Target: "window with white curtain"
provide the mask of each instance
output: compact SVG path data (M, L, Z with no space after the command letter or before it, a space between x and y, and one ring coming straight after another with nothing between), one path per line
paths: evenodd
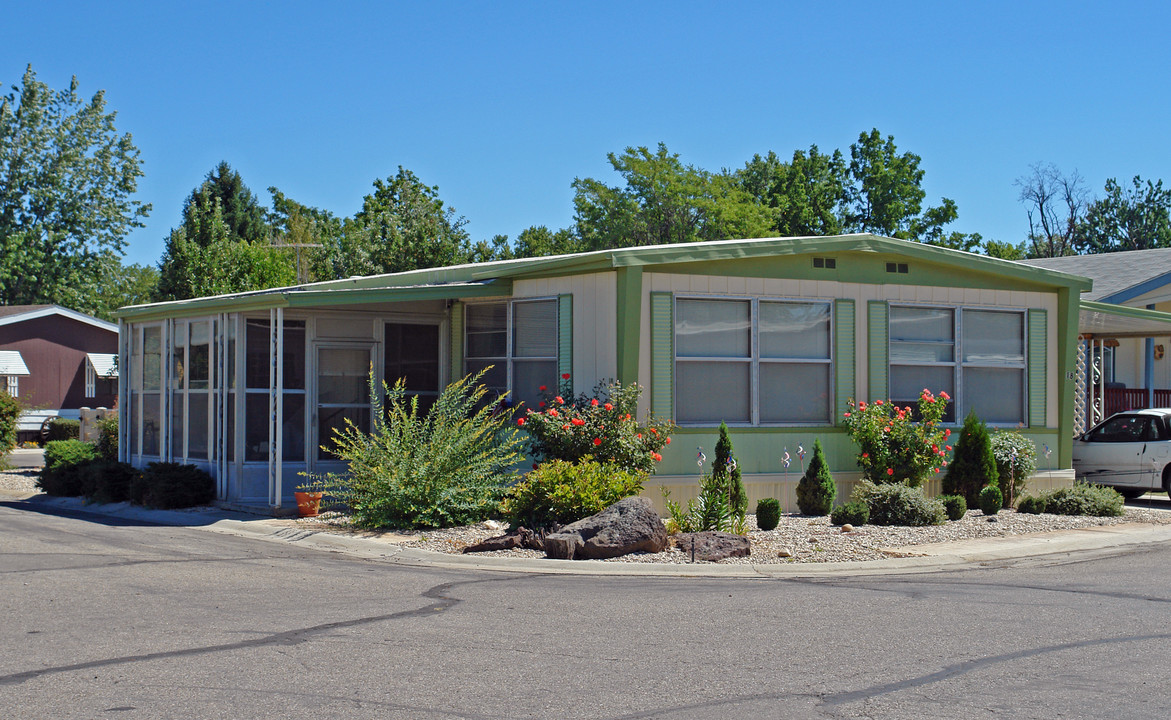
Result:
M713 424L721 422L740 424L818 424L831 422L831 376L832 372L830 303L747 299L678 298L676 302L675 324L676 394L676 422L687 424Z
M465 314L465 372L474 373L491 366L480 382L499 395L508 391L513 404L523 402L526 407L535 408L540 399L539 387L558 388L558 302L554 299L540 299L468 304Z
M901 306L891 306L889 323L890 357L890 400L899 405L916 406L920 392L925 388L936 394L945 391L953 398L944 417L944 422L955 422L973 410L986 424L1011 425L1024 422L1026 390L1025 315L1024 311Z

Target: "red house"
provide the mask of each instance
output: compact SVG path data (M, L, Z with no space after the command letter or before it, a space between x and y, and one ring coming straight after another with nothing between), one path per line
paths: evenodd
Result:
M81 407L114 407L117 397L117 372L118 328L116 324L55 305L25 305L21 306L0 306L0 386L19 399L28 408L18 428L24 434L39 430L43 419L56 416L77 418Z

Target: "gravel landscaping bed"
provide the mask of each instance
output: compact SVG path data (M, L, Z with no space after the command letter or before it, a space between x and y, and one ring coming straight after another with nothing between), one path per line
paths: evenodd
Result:
M25 468L21 469L8 469L0 472L0 490L7 490L21 493L37 491L36 484L40 472L39 468Z
M744 564L866 561L923 554L899 549L917 545L1132 523L1171 524L1171 510L1126 507L1124 516L1112 518L1059 516L1047 514L1035 515L1004 511L993 518L986 517L978 510L970 510L962 520L929 527L885 527L866 525L846 534L830 523L829 518L784 514L776 530L764 532L757 529L754 515L749 516L751 556L721 560L720 564ZM428 530L402 542L403 546L453 554L462 553L462 548L507 531L501 523L490 522L456 528ZM661 553L639 553L609 560L604 562L690 563L689 555L676 547ZM299 526L337 532L355 532L344 515L327 514L320 517L296 520ZM543 558L543 553L525 548L476 554L500 557ZM791 553L791 557L779 557L782 549Z

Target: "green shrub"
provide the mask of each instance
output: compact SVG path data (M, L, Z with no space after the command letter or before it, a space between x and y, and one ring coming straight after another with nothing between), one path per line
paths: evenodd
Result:
M113 503L131 500L130 491L135 478L141 474L137 469L127 463L98 461L86 465L85 472L87 477L84 484L88 487L84 495L94 503Z
M119 422L117 414L111 414L96 423L99 433L99 438L96 445L99 456L107 462L114 462L118 461L119 439Z
M979 496L980 507L983 514L987 516L996 515L1003 506L1003 497L998 487L994 485L988 485L981 490Z
M944 494L959 494L964 496L969 507L979 506L979 492L986 485L998 485L998 474L995 457L992 452L991 443L986 425L974 413L970 412L963 424L959 439L955 446L954 458L941 484Z
M1004 508L1011 508L1026 489L1028 479L1036 469L1036 447L1034 442L1016 430L997 430L991 434L990 442L998 472L998 484L1004 495Z
M870 518L870 509L866 502L859 501L850 501L834 509L831 514L831 524L838 525L850 524L856 526L866 525Z
M823 516L829 514L833 507L836 494L836 486L827 466L823 450L819 440L815 439L810 463L799 483L796 490L798 507L803 515Z
M669 517L668 526L669 532L731 531L743 533L744 527L733 527L733 518L728 506L728 498L726 484L706 472L700 480L700 493L698 497L689 501L685 509L670 499L670 492L665 488L661 488Z
M0 453L5 453L17 446L17 427L20 416L24 409L23 405L18 399L11 396L5 390L0 390Z
M146 506L161 509L174 509L208 504L214 500L215 483L209 474L193 465L168 462L155 462L149 464L143 473L143 481L145 488L141 503Z
M1017 512L1025 514L1040 514L1045 512L1045 500L1038 496L1031 495L1021 498L1017 506Z
M1071 487L1058 489L1042 494L1041 498L1044 503L1045 512L1060 515L1071 515L1113 517L1124 515L1124 500L1122 495L1112 488L1082 483L1078 483Z
M765 498L758 501L756 508L756 520L758 528L763 531L770 531L775 529L779 524L781 512L781 507L779 501L774 498Z
M386 527L419 528L459 526L486 519L497 512L512 476L511 467L521 459L522 436L508 413L497 412L494 405L481 402L488 391L480 382L486 369L448 385L428 412L420 415L416 396L408 397L402 380L385 389L385 407L371 375L370 398L374 427L369 435L347 421L346 427L334 430L333 451L348 463L348 472L310 480L320 481L331 501L350 507L354 524L365 528Z
M572 395L569 378L565 377L560 395L543 386L539 388L543 398L538 408L528 408L518 423L531 435L529 453L539 461L554 459L575 462L588 455L603 464L620 466L629 471L653 475L663 447L670 444L670 433L675 427L670 421L657 420L641 423L636 419L642 388L636 383L625 386L619 383L599 383L590 394Z
M947 517L943 503L925 496L920 488L912 488L902 484L890 484L876 485L864 480L856 486L853 499L865 502L869 508L869 522L876 525L897 526L922 526L942 524Z
M956 521L962 519L966 514L968 507L965 498L959 495L940 495L936 499L943 503L948 519L952 521Z
M601 465L587 455L576 464L558 460L543 463L526 475L522 481L510 489L501 506L501 512L514 528L523 526L530 529L545 528L567 524L595 514L624 498L640 494L646 475L629 472L615 465Z
M41 471L37 486L47 494L58 496L77 496L83 493L83 467L96 459L96 452L93 445L77 440L57 440L46 443L44 451L45 464Z
M735 522L741 526L745 525L748 503L747 493L743 484L741 471L735 459L733 445L728 433L728 429L725 423L721 422L719 429L719 437L716 444L715 459L712 468L713 479L724 484L728 498L728 510Z
M79 420L68 419L64 418L54 418L49 422L47 432L47 442L75 439L80 438L80 424Z

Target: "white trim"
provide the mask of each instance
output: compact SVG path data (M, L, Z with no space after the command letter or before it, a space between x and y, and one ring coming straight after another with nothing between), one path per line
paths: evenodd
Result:
M75 311L59 306L54 306L12 315L0 318L0 326L12 324L54 315L60 315L114 333L118 333L118 325Z

